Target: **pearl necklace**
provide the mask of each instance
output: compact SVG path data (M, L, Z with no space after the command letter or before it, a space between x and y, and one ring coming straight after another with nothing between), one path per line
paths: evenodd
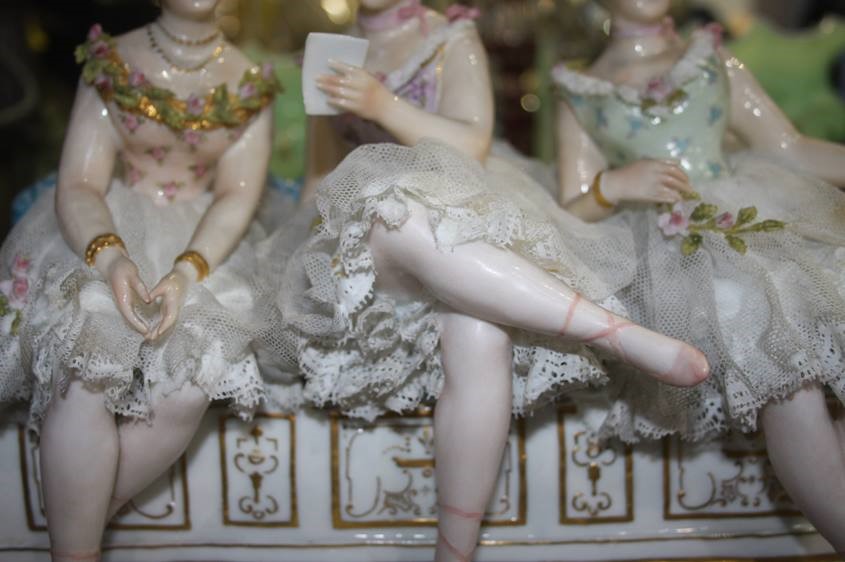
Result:
M210 56L196 64L192 66L186 66L180 65L173 61L167 53L161 48L152 31L152 28L149 24L146 29L151 49L160 55L165 62L170 65L173 70L187 73L196 72L203 69L212 61L219 58L225 48L225 43L221 42L212 52Z
M186 36L180 36L168 30L160 21L156 21L155 25L172 41L179 44L189 46L201 46L213 42L220 34L219 29L214 31L213 33L206 37L198 39L192 39Z

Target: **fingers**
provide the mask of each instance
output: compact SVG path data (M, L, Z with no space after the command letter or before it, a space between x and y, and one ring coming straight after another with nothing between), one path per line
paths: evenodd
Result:
M331 105L336 107L341 110L353 112L357 106L350 100L342 98L336 97L331 97L326 101Z
M316 78L315 82L318 86L322 88L331 87L337 87L349 85L352 81L348 77L344 76L332 75L324 75Z
M131 282L131 286L136 293L145 303L149 304L151 301L151 297L146 286L141 279L136 276Z
M157 284L149 294L150 302L167 296L169 287L169 280L166 276Z
M121 291L121 294L115 294L117 307L121 314L132 327L134 329L142 335L147 336L149 329L148 327L133 308L132 303L132 299L128 290L126 291Z
M689 183L689 178L683 169L677 166L670 166L666 165L661 170L661 174L665 176L669 176L687 184Z
M683 198L678 191L667 187L657 187L650 193L638 200L653 203L662 203L673 204L682 201Z
M179 304L177 299L169 294L163 298L161 308L161 319L158 326L149 334L148 339L155 340L159 338L169 330L175 323L178 313Z
M336 80L332 81L327 80L323 81L318 80L316 83L318 88L325 93L332 97L348 99L359 96L360 92Z
M329 59L328 64L329 68L341 74L353 75L364 70L360 67L355 66L333 59Z
M686 179L678 179L677 177L670 175L666 175L661 178L661 183L662 185L678 192L682 193L692 193L693 189L692 188Z

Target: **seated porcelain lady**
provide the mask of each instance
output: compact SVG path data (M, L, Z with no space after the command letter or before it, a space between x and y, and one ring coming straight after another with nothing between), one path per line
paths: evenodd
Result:
M677 389L653 380L620 377L618 396L603 430L629 441L678 433L689 439L704 439L728 430L751 431L762 425L775 471L794 501L839 553L845 551L845 425L828 414L822 388L827 385L840 401L845 401L845 279L843 275L845 195L827 182L845 186L845 147L800 136L739 61L720 47L718 30L700 30L688 43L680 40L665 20L670 1L607 0L614 22L609 46L585 75L559 66L554 73L563 93L560 122L560 202L584 218L626 224L632 229L639 263L632 285L618 294L635 321L698 346L708 357L714 377L694 389ZM747 143L752 150L729 158L721 148L727 130Z
M271 103L278 86L270 68L256 68L219 34L213 20L215 1L164 0L160 20L114 39L95 25L76 55L83 69L61 160L56 188L44 194L14 229L0 251L3 325L0 337L0 401L29 400L29 428L40 433L41 466L53 560L97 560L105 522L127 501L170 466L185 449L211 399L227 400L240 415L249 416L266 394L250 345L265 324L254 308L255 242L264 234L252 218L262 195L270 151Z
M670 384L693 385L707 376L707 365L697 350L641 328L588 301L608 298L634 270L625 230L587 225L558 209L546 190L503 160L487 159L493 121L492 92L484 50L467 11L453 8L448 19L409 0L363 0L357 28L371 46L365 69L337 63L336 74L318 82L336 106L349 113L338 117L311 120L306 200L315 195L320 216L307 242L287 261L288 233L281 229L268 246L278 254L265 261L278 267L280 314L288 326L276 340L275 355L305 373L305 397L318 405L333 405L349 415L372 418L388 411L406 411L436 397L435 424L440 537L436 560L469 560L477 540L480 521L495 483L512 413L524 413L568 389L603 383L607 378L600 360L583 344L628 361Z

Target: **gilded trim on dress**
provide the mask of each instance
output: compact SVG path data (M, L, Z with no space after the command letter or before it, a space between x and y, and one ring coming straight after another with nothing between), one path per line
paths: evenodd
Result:
M218 85L202 96L193 95L185 100L178 98L172 91L154 86L139 72L131 68L118 54L113 37L101 32L96 25L89 34L89 39L75 50L76 63L82 64L82 78L85 83L95 88L105 102L113 101L121 110L141 115L167 126L176 132L187 130L209 130L242 126L273 101L276 93L282 89L270 65L248 69L240 80L237 93L230 94L226 83Z

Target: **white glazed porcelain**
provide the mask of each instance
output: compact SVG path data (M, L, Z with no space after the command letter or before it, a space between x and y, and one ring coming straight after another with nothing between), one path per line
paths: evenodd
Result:
M185 458L138 499L137 507L117 518L118 528L109 529L104 538L104 561L206 560L296 562L376 562L431 561L436 534L433 519L434 482L431 476L431 419L428 414L381 419L373 424L359 424L317 412L304 412L293 418L266 412L247 425L219 407L209 412ZM794 559L831 550L780 494L758 442L743 439L696 446L678 441L603 449L590 446L591 411L573 405L547 410L514 425L494 497L489 506L477 560L501 562L619 560L652 560L672 558L735 559L782 556ZM0 559L5 562L46 561L48 542L39 491L36 446L11 423L0 425Z

